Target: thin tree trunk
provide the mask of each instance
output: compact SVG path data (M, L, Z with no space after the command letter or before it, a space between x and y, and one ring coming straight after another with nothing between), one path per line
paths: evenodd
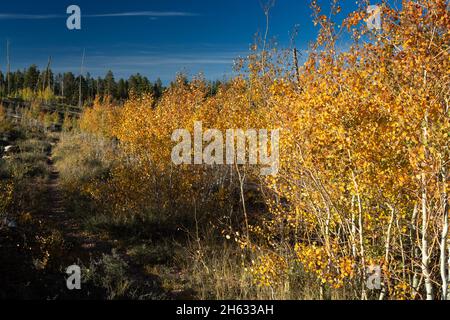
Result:
M42 92L44 92L47 86L51 85L50 84L49 74L51 62L51 55L48 60L48 61L45 74L43 81Z
M427 199L427 185L425 169L423 167L421 170L421 199L422 221L422 246L421 250L422 252L422 272L424 280L426 295L427 300L434 300L433 289L429 267L428 236L428 222ZM425 113L424 125L423 123L422 141L424 149L425 155L425 159L427 158L428 136L428 117ZM425 80L426 78L426 72L425 74Z
M275 5L275 0L268 0L268 2L264 5L262 5L264 12L266 20L266 27L263 41L262 60L262 74L265 75L266 54L267 40L269 32L269 28L270 12L271 8Z
M241 174L236 160L236 169L238 176L240 188L240 193L243 210L244 218L245 222L246 230L247 241L250 242L249 229L248 215L247 215L245 199L244 189L245 173L245 171L243 177Z
M404 245L402 228L401 230L398 217L397 219L396 217L395 221L398 233L399 233L399 238L400 252L402 260L402 273L403 279L407 279L406 263L406 259Z
M9 96L10 92L10 61L9 44L9 40L7 40L7 96Z
M426 180L426 176L423 171L421 175L422 183L422 243L422 249L421 247L422 255L422 273L424 277L425 288L426 292L426 300L433 300L433 290L431 280L431 276L429 270L429 260L428 245L427 234L428 224L427 201Z
M64 89L64 75L62 75L61 80L61 94L63 102L63 103L65 102Z
M82 80L83 70L85 55L85 50L84 48L81 63L80 71L79 84L79 104L78 102L80 109L82 106Z
M300 75L298 59L298 53L296 48L294 48L293 51L294 65L296 76L297 83L300 84Z
M389 260L390 246L392 227L395 216L395 210L392 206L388 205L391 210L391 218L388 227L386 239L385 250L385 262L388 268L389 268ZM382 289L379 298L379 300L384 300L384 299L386 295L386 288L388 284L383 281L382 284Z
M354 206L355 196L352 196L351 213L351 225L352 243L352 254L355 259L357 255L356 240L356 228L355 219Z
M448 273L448 278L450 281L450 244L447 245L448 249L448 261L447 265ZM447 300L450 300L450 288L448 288L447 293ZM449 285L450 287L450 284Z
M265 12L266 20L266 28L263 42L262 59L262 74L265 75L265 70L266 52L266 46L268 34L269 28L269 10L271 9L267 9Z
M364 245L363 222L363 214L362 203L361 198L359 193L359 189L354 172L352 172L353 181L356 193L356 197L358 208L358 227L360 252L362 268L362 280L361 297L362 301L367 299L367 295L365 286L366 278L366 273L365 250Z
M440 249L440 268L442 283L442 299L447 301L449 293L448 291L449 283L449 273L447 256L447 245L449 228L448 213L448 203L446 185L446 173L445 166L443 166L442 173L443 189L442 193L443 217L443 222L441 238Z

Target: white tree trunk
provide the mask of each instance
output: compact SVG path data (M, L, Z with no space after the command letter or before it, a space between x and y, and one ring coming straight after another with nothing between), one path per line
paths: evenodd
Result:
M391 218L388 226L386 238L385 249L385 262L387 266L388 270L389 268L389 261L390 246L391 236L392 226L394 221L395 215L395 210L391 205L387 204L391 210ZM386 288L388 284L387 281L383 281L382 289L379 298L379 300L384 300L386 293L387 288Z
M441 238L440 249L440 268L442 283L442 300L447 300L449 295L448 288L449 290L449 272L447 256L447 245L449 228L448 213L448 208L446 186L446 171L444 165L442 172L443 188L442 195L443 217L443 222Z
M424 279L426 294L426 300L434 300L433 293L433 289L431 281L431 278L429 270L429 261L428 244L427 235L428 223L427 202L426 179L425 173L423 171L421 175L422 177L422 272Z
M433 289L429 267L428 236L428 225L427 196L427 183L425 170L423 167L421 170L421 192L422 226L422 273L424 280L426 295L426 300L433 300ZM426 111L425 114L422 131L422 144L424 149L425 159L429 158L428 157L428 111ZM427 73L428 72L424 71L424 85L426 85L427 79ZM421 164L425 166L425 161Z
M412 285L413 293L413 300L417 296L420 284L419 277L420 268L418 268L418 262L420 258L420 251L418 243L417 230L417 222L418 206L419 205L415 204L411 221L411 227L410 236L412 247L412 263L411 267L413 271Z
M448 270L448 278L450 281L450 244L448 244L448 266L447 264ZM447 291L447 300L450 300L450 283Z
M441 237L440 252L440 267L442 283L442 299L446 301L448 294L448 285L449 283L447 265L448 261L447 260L447 240L449 227L448 224L448 212L444 215L443 228Z
M361 300L367 300L367 296L366 287L365 288L367 278L366 277L366 268L365 253L364 240L364 236L363 229L364 231L363 220L363 214L362 201L359 193L359 189L354 172L352 172L353 183L354 183L356 193L356 197L358 208L358 227L359 241L362 269L362 283Z

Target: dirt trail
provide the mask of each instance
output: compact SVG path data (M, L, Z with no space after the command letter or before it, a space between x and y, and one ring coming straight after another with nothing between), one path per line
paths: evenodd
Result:
M70 209L66 208L66 201L64 193L60 183L60 174L54 162L52 151L49 153L47 162L50 170L50 175L47 184L47 194L48 208L46 216L41 216L42 219L49 228L55 230L60 233L63 241L61 250L61 254L58 258L57 264L60 265L60 270L65 270L69 265L76 264L81 264L87 267L91 261L100 259L103 254L110 255L115 247L117 253L122 259L128 263L128 271L134 282L141 283L150 283L149 287L149 291L161 292L159 279L157 276L143 275L141 271L133 265L126 253L119 249L113 239L103 240L100 235L90 233L83 229L83 218L74 214ZM79 297L84 298L82 291Z
M59 176L59 172L54 162L52 152L48 158L48 163L50 171L50 176L47 184L48 200L48 211L44 221L50 225L62 235L64 241L64 245L66 260L71 260L75 263L80 260L87 264L90 259L105 253L110 253L112 247L110 243L103 241L94 235L82 231L80 218L75 216L66 210L64 195L60 185Z
M50 149L39 151L46 159L43 164L47 170L41 175L28 179L21 195L24 209L21 214L14 217L17 222L17 227L0 228L0 257L8 257L0 265L0 299L7 297L22 299L106 299L112 296L128 298L173 298L171 294L164 290L160 276L151 274L138 263L129 252L129 245L125 239L115 236L107 231L100 231L87 227L86 220L96 212L84 212L80 210L86 203L77 203L79 195L67 192L52 152L58 142L56 135L45 141L52 141ZM79 265L82 269L82 290L68 290L66 284L66 268L74 264ZM86 267L95 271L85 276Z
M191 292L180 291L168 292L162 288L162 282L159 276L148 273L129 256L126 245L122 247L119 240L115 240L114 237L104 237L99 233L88 232L84 226L84 220L88 215L81 214L74 211L61 183L60 174L53 158L53 150L49 151L47 163L50 174L45 186L41 201L45 203L44 207L33 214L34 220L39 222L38 233L50 239L52 234L56 234L58 239L56 246L44 247L50 249L49 260L45 261L39 269L43 272L40 282L53 285L42 291L41 295L55 294L58 298L67 299L106 298L104 288L100 288L95 284L90 283L88 289L83 284L83 290L78 292L65 290L65 271L68 266L76 264L82 267L88 267L92 261L99 261L103 255L111 256L114 248L114 255L120 257L127 265L126 275L132 283L139 285L140 294L144 297L157 297L167 299L192 296Z

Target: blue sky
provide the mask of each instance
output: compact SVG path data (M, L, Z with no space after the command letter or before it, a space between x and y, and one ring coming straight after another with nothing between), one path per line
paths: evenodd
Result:
M83 49L86 49L85 71L95 76L103 75L111 68L117 78L139 72L153 80L159 77L166 83L174 78L177 72L182 71L192 75L202 71L208 79L220 79L232 73L233 58L247 55L255 33L265 29L265 18L258 0L104 0L100 1L86 0L59 0L49 1L17 0L15 1L2 1L0 5L0 69L4 71L6 64L6 39L10 40L12 70L21 69L33 63L42 68L46 65L48 57L52 56L52 67L56 72L65 71L79 72ZM271 14L270 37L276 37L281 47L289 45L290 33L297 24L300 31L296 41L296 46L304 50L315 35L315 29L311 22L311 13L307 0L277 0ZM70 30L66 28L67 6L77 4L82 10L82 30ZM355 0L344 0L343 14L356 8Z

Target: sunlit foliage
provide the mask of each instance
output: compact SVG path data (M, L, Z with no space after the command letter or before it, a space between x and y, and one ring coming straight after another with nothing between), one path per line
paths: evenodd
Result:
M257 45L246 61L241 62L244 72L219 88L215 95L209 97L206 82L200 77L188 83L181 77L156 101L150 96L130 98L123 108L98 104L84 113L79 126L84 131L116 139L120 146L122 160L111 172L106 181L94 181L88 189L91 196L108 207L113 214L136 215L145 210L168 213L181 212L188 214L204 210L217 214L226 208L238 210L243 216L240 220L243 237L236 239L245 254L259 257L247 266L259 286L266 287L282 282L296 264L315 276L322 285L336 290L351 287L359 298L430 298L444 295L445 282L440 278L448 276L447 254L448 238L448 177L450 120L450 15L444 0L427 0L419 5L412 1L404 1L400 11L383 4L383 31L368 31L363 20L367 17L364 8L351 14L341 25L332 21L333 15L325 16L313 0L315 23L320 26L319 36L304 64L297 69L291 64L289 56L270 48L260 54ZM252 166L174 166L169 159L172 148L171 134L175 129L186 128L191 130L196 120L201 120L206 127L222 130L230 128L281 128L281 170L275 177L260 178ZM256 210L249 223L248 214L251 209L246 188L251 184L258 184L258 192L264 196L266 211ZM369 292L366 287L367 267L380 264L383 273L382 290ZM342 32L350 34L354 41L344 50L337 50L338 35ZM339 13L339 6L334 2L333 13ZM232 197L236 190L245 196Z

